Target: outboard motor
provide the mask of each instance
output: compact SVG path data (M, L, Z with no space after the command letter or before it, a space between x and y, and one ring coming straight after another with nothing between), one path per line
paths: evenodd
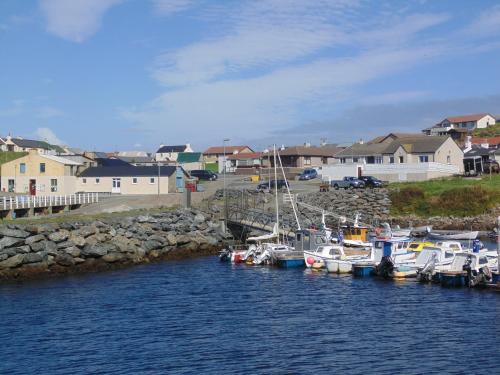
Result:
M271 257L271 255L267 249L260 254L254 257L253 263L256 265L266 264L270 259Z
M389 256L386 256L382 257L381 262L375 267L375 271L376 275L385 278L389 278L390 276L393 272L394 268L394 263L391 257Z
M232 256L233 251L231 247L229 247L220 251L219 256L219 260L222 262L230 261Z
M433 253L430 258L421 270L417 271L417 280L421 282L428 282L432 281L432 278L434 274L436 262L436 253Z

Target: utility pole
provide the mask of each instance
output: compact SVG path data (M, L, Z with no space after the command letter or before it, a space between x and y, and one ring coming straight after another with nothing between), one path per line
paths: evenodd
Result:
M228 213L228 205L226 191L226 142L227 142L231 141L229 140L231 139L225 138L223 140L223 194L225 209L224 208L225 216L225 224L227 227Z
M160 162L157 163L158 169L158 181L157 185L158 191L158 199L160 196L160 176L161 178L160 173Z

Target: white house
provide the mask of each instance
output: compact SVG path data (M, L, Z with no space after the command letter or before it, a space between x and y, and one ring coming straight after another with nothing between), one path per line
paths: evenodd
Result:
M156 151L156 155L155 157L156 161L177 161L177 156L178 158L179 153L194 152L189 143L185 145L174 145L172 146L160 145L160 148Z
M428 135L437 135L439 136L448 135L448 132L453 129L464 129L468 131L471 131L475 129L479 129L486 128L496 123L496 119L491 115L487 113L483 113L479 114L476 114L452 117L448 117L439 123L430 128L424 129L423 132Z

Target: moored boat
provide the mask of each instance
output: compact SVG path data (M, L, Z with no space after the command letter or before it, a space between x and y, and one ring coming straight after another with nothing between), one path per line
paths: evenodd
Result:
M477 238L479 233L478 231L472 231L468 232L443 232L445 233L437 232L430 232L428 236L432 239L443 240L473 240Z

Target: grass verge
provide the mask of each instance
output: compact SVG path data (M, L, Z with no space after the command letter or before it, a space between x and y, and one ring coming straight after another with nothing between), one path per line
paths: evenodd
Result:
M392 202L391 213L397 215L415 214L422 217L439 216L455 216L459 217L480 215L492 208L500 206L500 174L481 178L467 178L457 177L418 182L400 183L394 183L390 185L390 197Z

